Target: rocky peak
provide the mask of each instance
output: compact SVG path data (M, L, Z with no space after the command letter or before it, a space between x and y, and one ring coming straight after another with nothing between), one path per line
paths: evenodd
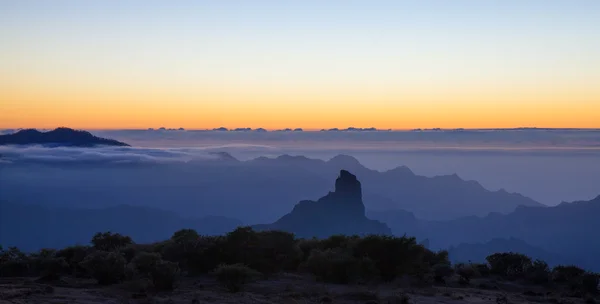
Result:
M335 185L335 194L340 196L345 199L358 200L362 200L362 195L361 184L358 180L355 175L345 170L341 170L339 176L336 180Z

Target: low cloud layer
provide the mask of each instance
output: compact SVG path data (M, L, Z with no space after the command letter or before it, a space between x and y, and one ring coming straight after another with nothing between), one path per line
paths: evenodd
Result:
M124 147L105 147L85 148L63 147L51 148L40 146L30 146L26 147L10 146L0 147L0 161L4 163L32 162L39 163L145 163L183 163L193 161L206 161L219 159L220 155L214 155L214 151L224 147L219 146L203 148L146 148Z

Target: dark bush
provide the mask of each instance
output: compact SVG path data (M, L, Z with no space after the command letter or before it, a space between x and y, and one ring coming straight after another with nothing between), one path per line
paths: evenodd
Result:
M564 266L560 265L553 268L552 273L552 279L554 282L561 283L572 282L578 280L585 274L585 270L579 267L571 265L569 266Z
M56 258L64 258L69 266L69 270L71 274L77 277L84 275L85 270L80 264L91 251L92 249L88 246L72 246L56 251Z
M221 264L225 263L227 258L224 250L225 238L221 236L199 236L195 233L188 231L181 231L173 236L172 239L160 245L160 251L165 260L178 263L180 268L189 272L189 274L198 274L207 273L211 271Z
M581 288L583 292L594 294L594 295L598 293L598 286L600 283L600 275L596 273L592 273L588 272L583 275L581 279Z
M490 273L507 277L514 278L519 278L524 276L532 266L532 262L530 258L522 254L509 252L510 253L498 253L488 256L486 259L490 266Z
M455 271L459 276L459 283L464 284L462 285L467 285L470 283L471 279L477 276L478 275L477 271L473 265L469 264L460 263L456 265L455 266Z
M334 235L324 239L320 240L318 244L318 249L322 250L342 248L343 249L349 249L355 246L355 242L361 237L356 236L338 235Z
M550 269L547 263L538 259L534 261L532 265L527 274L527 279L532 282L536 284L544 284L550 282Z
M293 234L287 232L277 231L271 231L255 232L249 227L241 227L227 234L223 248L225 260L228 264L233 264L240 263L265 274L279 272L285 270L292 270L296 269L302 260L302 253L296 242Z
M487 263L472 263L471 265L473 266L482 277L486 277L490 275L490 269Z
M132 239L128 236L124 236L120 234L116 233L107 232L101 233L100 232L95 234L91 241L95 249L103 251L112 251L117 250L128 245L133 244Z
M357 257L368 257L374 262L383 280L390 281L401 275L415 275L420 276L434 265L429 265L425 259L425 255L432 252L420 245L417 245L416 238L384 236L372 235L355 240L356 244L354 248L354 255Z
M153 286L155 290L162 291L170 291L174 289L177 280L179 276L179 268L177 263L166 261L161 260L155 264L153 268L150 272L150 277Z
M450 264L443 263L445 264L438 264L433 266L434 278L435 282L440 283L445 283L447 278L453 275L454 274L454 270Z
M0 248L0 277L11 277L24 276L28 274L30 269L29 264L30 264L29 257L25 254L15 247L10 247L6 250Z
M162 260L161 255L157 253L141 252L131 260L131 264L133 268L136 272L142 276L149 277L151 273L158 263Z
M177 263L162 260L160 254L156 253L142 252L131 261L131 266L136 273L142 277L150 279L155 290L173 290L176 281L179 275L179 268Z
M199 240L200 236L195 230L191 229L182 229L180 230L175 232L171 238L171 240L177 243L186 243L184 242Z
M242 264L234 264L232 265L221 265L216 268L214 272L220 284L226 288L231 292L237 292L241 291L244 285L250 282L260 275L257 271L250 268Z
M64 257L57 257L57 252L53 249L41 249L40 251L33 253L29 256L30 268L31 272L36 275L40 275L41 280L51 281L58 280L64 274L69 274L69 265Z
M126 261L118 252L96 251L87 256L80 264L87 270L89 274L97 280L100 285L108 285L117 283L125 277L125 271Z
M373 261L366 257L357 258L348 253L346 249L328 249L324 251L318 250L313 250L303 267L315 276L320 281L345 284L361 281L369 281L376 277L378 273L377 269Z

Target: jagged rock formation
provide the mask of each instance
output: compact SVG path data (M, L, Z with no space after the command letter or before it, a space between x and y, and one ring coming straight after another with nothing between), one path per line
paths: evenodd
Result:
M97 137L86 131L76 130L61 127L51 131L43 132L33 129L28 129L19 131L13 134L0 135L0 145L33 145L38 144L42 145L63 146L89 147L102 145L109 146L130 146L127 144L116 140Z
M365 208L362 199L362 192L361 185L356 176L345 170L341 170L340 174L335 183L335 191L330 193L316 201L305 200L298 203L291 212L270 225L257 225L253 227L257 230L282 230L294 233L300 237L326 237L337 234L354 235L379 234L391 234L390 228L378 221L368 219L365 215Z

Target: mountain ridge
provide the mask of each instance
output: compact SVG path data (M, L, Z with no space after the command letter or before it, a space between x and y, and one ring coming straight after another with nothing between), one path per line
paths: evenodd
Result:
M385 235L392 235L391 229L381 222L369 219L365 215L365 208L362 198L361 184L357 177L346 170L341 170L335 182L335 190L322 197L316 201L304 200L295 205L291 212L283 216L278 220L271 224L256 225L252 227L257 230L281 230L290 232L300 237L319 237L323 238L338 234L355 235L380 234Z
M0 145L33 145L37 144L55 146L91 147L104 145L105 146L129 146L128 144L112 139L108 139L96 136L87 131L70 129L72 128L59 127L51 131L43 132L33 129L24 129L11 134L0 135Z

